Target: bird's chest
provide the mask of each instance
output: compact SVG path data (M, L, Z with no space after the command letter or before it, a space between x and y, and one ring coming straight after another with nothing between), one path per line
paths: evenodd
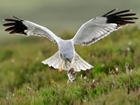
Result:
M59 48L60 54L63 59L72 59L74 56L74 47L71 42L62 42L59 46Z

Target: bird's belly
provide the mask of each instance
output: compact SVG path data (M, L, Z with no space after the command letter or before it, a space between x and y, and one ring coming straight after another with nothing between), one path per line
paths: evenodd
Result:
M59 43L59 47L60 55L62 58L63 59L71 62L74 57L74 47L71 41L67 40L64 40L66 41L61 41L63 42Z

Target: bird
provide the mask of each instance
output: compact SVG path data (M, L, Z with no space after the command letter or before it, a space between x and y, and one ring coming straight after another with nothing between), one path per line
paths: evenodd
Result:
M138 14L131 12L131 10L130 9L120 10L122 11L117 11L117 8L114 9L108 12L103 15L95 17L86 22L82 25L81 26L73 37L74 38L68 39L66 40L59 37L55 34L49 29L43 26L37 24L33 22L15 17L16 16L11 16L11 18L7 18L3 20L6 22L2 25L7 28L4 30L9 32L9 34L21 34L26 36L30 36L31 35L45 37L49 39L51 41L57 43L58 47L58 51L53 55L47 59L43 60L42 63L49 66L49 67L53 67L54 69L58 69L58 71L66 70L67 72L68 80L72 82L73 81L74 81L76 77L75 73L77 72L89 70L93 68L93 66L80 57L76 51L74 45L77 44L84 46L87 46L92 44L105 37L110 34L110 33L119 29L128 24L132 24L136 22L134 20L138 19L139 18L135 16Z

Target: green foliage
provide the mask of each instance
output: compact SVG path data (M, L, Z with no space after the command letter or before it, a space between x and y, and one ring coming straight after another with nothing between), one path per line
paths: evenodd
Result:
M6 51L1 51L0 54L0 62L1 62L7 59L11 58L12 54L13 54L12 50L4 50Z
M123 104L132 105L140 105L140 69L140 57L139 53L140 51L139 36L140 32L136 27L132 28L127 28L113 33L107 37L101 40L93 45L84 47L78 46L76 44L76 51L88 62L94 66L94 68L85 72L81 72L77 73L77 79L72 83L68 82L66 72L64 71L60 73L52 68L50 68L46 65L41 64L41 61L55 53L57 50L57 46L43 38L32 38L34 37L20 39L16 42L4 43L0 45L1 48L0 53L0 105L48 105L125 105ZM67 39L71 37L73 33L65 31L62 35L62 37Z

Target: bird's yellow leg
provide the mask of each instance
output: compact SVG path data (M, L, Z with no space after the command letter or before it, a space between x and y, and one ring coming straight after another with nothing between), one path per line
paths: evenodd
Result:
M63 69L62 70L63 60L60 64L58 71L61 72Z

